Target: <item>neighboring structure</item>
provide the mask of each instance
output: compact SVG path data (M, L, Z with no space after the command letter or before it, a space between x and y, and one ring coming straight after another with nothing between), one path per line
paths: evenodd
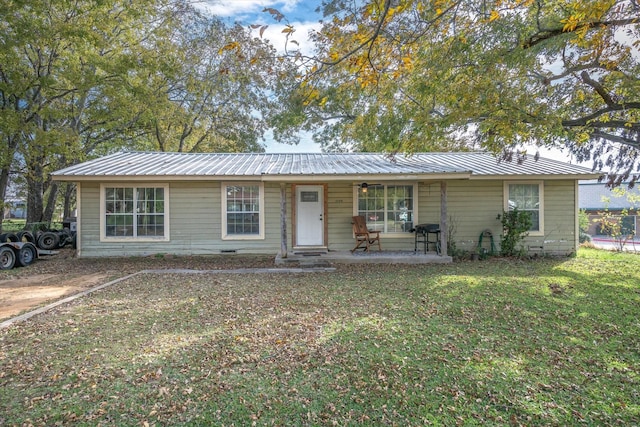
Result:
M629 189L626 183L622 183L621 188L626 192L622 195L607 187L605 182L599 182L596 180L589 180L579 182L579 207L587 213L589 220L589 229L586 234L595 235L604 235L608 234L606 227L603 229L601 221L602 215L605 211L614 216L620 216L624 234L630 234L637 235L637 232L640 228L640 217L637 210L640 209L640 189L636 187Z
M414 236L411 231L416 224L437 223L441 224L444 250L447 234L455 243L458 250L474 252L483 231L491 230L498 246L501 229L499 215L511 206L530 211L534 219L534 225L524 244L532 250L552 254L571 254L577 250L578 180L598 177L590 169L553 160L528 158L522 164L498 161L488 153L423 153L410 156L360 153L332 154L199 154L145 152L130 152L111 155L54 172L52 179L77 182L78 192L78 256L146 255L156 253L189 254L244 253L285 254L296 251L349 251L353 246L352 215L364 215L371 229L380 230L383 250L414 250Z
M26 201L19 199L7 199L5 202L5 206L3 214L5 219L25 219L27 214L26 207Z

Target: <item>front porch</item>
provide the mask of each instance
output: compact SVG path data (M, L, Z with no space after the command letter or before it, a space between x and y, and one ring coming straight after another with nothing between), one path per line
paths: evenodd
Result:
M425 264L448 263L452 263L452 257L445 255L439 255L435 252L427 252L426 254L421 251L377 251L374 250L367 252L360 251L352 253L349 251L301 251L289 252L285 258L278 254L275 260L275 265L316 266L324 266L334 264Z

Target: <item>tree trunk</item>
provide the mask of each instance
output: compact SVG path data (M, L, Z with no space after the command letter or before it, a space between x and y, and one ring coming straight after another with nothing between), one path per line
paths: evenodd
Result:
M4 205L6 196L6 192L9 184L9 179L12 163L13 165L17 142L17 137L6 136L7 147L2 154L4 159L0 173L0 209L2 209L2 214L0 214L0 230L4 217Z
M75 183L67 182L69 183L65 183L64 203L63 208L63 217L68 218L72 217L72 207L75 200L75 193L76 187Z
M2 222L4 218L4 207L6 194L6 190L8 185L9 171L9 167L0 169L0 209L2 210L0 216L0 231L2 227Z
M39 180L28 176L27 183L28 192L27 197L27 223L36 223L43 222L43 183Z
M59 187L59 182L53 181L47 185L48 189L48 194L46 204L43 210L43 221L47 222L51 222L53 220L53 216L55 212L56 203ZM43 196L44 199L44 193Z

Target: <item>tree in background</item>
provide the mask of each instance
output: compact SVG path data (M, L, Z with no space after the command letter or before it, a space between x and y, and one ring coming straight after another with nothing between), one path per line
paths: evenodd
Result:
M131 70L150 52L143 28L160 29L163 23L157 20L164 5L155 0L141 0L135 3L119 1L94 2L90 1L67 2L50 0L39 2L15 1L4 4L1 14L0 90L2 126L0 135L6 143L2 159L2 174L1 191L4 196L8 174L13 171L24 176L27 188L27 222L50 221L54 210L59 185L49 179L48 172L84 160L99 147L119 148L130 136L139 111L128 89Z
M309 128L324 124L316 136L326 149L397 152L405 152L481 148L500 154L506 159L517 158L528 145L564 148L582 161L592 159L595 169L607 167L620 174L609 176L612 184L638 179L638 157L640 146L640 5L634 0L379 0L351 1L323 1L323 28L312 35L318 51L299 86L297 115L288 121ZM309 59L298 53L300 64L309 64Z
M146 76L141 86L146 93L147 110L143 122L149 135L148 142L151 149L163 151L194 152L238 152L263 151L259 141L268 128L270 118L287 104L279 99L278 80L294 79L286 62L278 59L274 48L264 41L252 36L250 29L239 25L227 26L216 18L201 15L192 10L190 14L180 16L181 24L174 28L167 41L172 52L170 67L160 67L155 73Z
M51 221L58 196L59 183L50 180L49 172L101 155L124 149L148 149L168 151L254 151L262 149L258 142L267 126L271 111L283 108L284 103L273 102L280 95L274 81L287 73L286 61L278 60L268 43L249 37L248 31L236 26L229 28L212 17L201 16L186 0L80 0L71 2L64 0L16 0L4 3L0 11L0 192L0 205L4 201L10 174L24 176L28 195L28 222ZM72 186L64 186L66 216L71 209Z

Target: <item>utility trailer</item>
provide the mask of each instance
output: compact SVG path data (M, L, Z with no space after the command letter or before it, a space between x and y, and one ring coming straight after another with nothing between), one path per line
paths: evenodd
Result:
M0 270L7 270L11 269L15 266L27 266L31 264L39 257L40 253L45 254L36 247L36 245L30 242L7 242L3 243L0 243Z

